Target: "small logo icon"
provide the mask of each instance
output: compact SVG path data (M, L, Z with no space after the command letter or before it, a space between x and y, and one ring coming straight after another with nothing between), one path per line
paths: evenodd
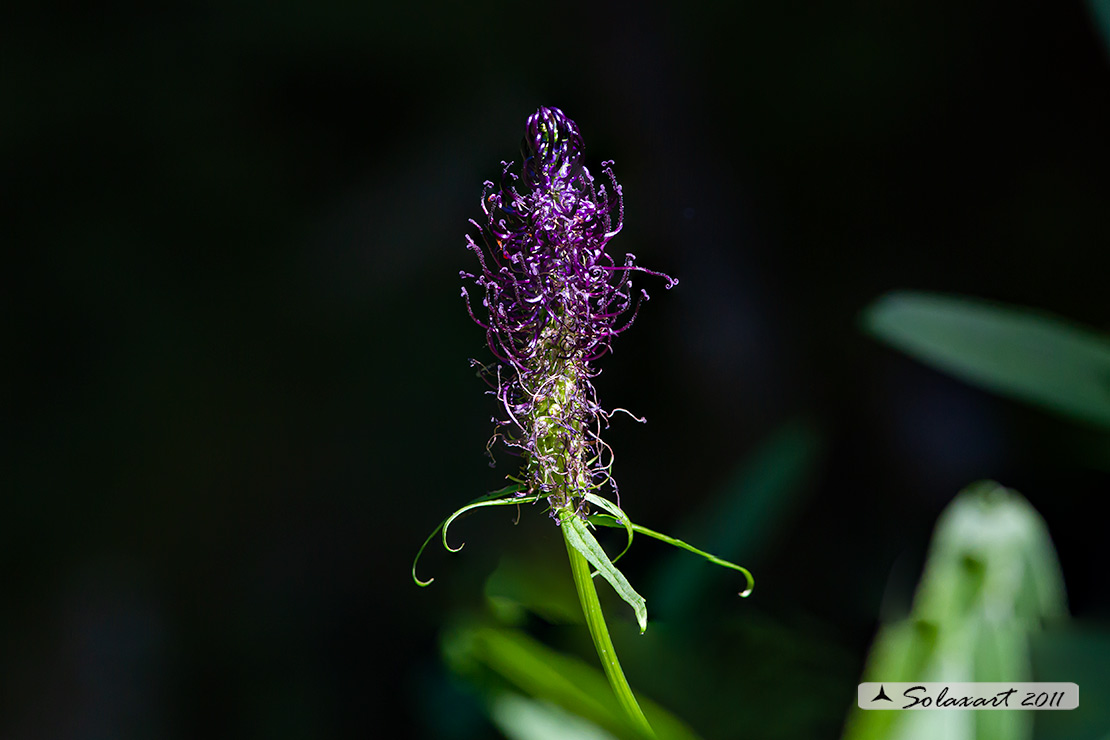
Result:
M880 690L878 694L871 700L873 701L884 700L890 702L894 701L888 697L885 693L884 686L880 683Z

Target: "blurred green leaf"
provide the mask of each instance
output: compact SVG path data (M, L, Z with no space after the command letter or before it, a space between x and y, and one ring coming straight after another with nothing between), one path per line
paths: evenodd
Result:
M1073 682L1080 686L1080 703L1078 709L1065 712L1037 712L1035 735L1036 740L1107 740L1110 736L1110 681L1106 680L1110 672L1110 623L1088 623L1076 618L1054 629L1047 629L1033 637L1032 652L1035 681L1050 681Z
M844 630L801 612L771 615L761 611L758 599L704 627L692 622L656 620L644 636L622 629L613 636L624 667L644 691L666 700L667 706L710 738L759 738L763 740L789 740L834 737L842 720L848 694L858 679L858 656L853 648L841 641Z
M909 618L882 625L861 680L879 682L926 681L1033 681L1029 650L1030 638L1045 625L1060 621L1067 616L1062 575L1045 523L1024 497L993 482L980 482L962 491L939 517ZM987 740L1028 740L1032 731L1031 712L904 712L862 711L853 706L845 728L844 740L902 740L927 737Z
M525 620L524 610L531 611L549 622L557 624L582 624L583 614L572 582L568 579L565 564L562 560L554 561L537 556L525 557L515 555L502 557L498 566L486 581L485 594L493 611L503 623L517 624Z
M759 447L739 464L724 486L708 500L694 516L676 529L685 540L695 542L724 560L736 562L749 562L781 526L799 500L819 458L822 440L819 431L808 421L795 420L781 426ZM673 617L695 611L707 586L715 576L714 570L683 554L674 554L663 563L653 583L653 608L657 613Z
M942 625L979 614L1009 613L1022 624L1032 626L1067 615L1062 574L1046 525L1034 508L1019 494L989 480L968 487L958 495L940 515L930 547L927 564L914 601L913 615L930 619Z
M995 393L1033 403L1069 417L1110 428L1110 337L1027 308L999 306L976 299L899 291L882 297L863 312L863 324L869 333L929 365Z
M622 739L641 740L640 731L628 722L608 682L601 671L576 658L556 652L514 628L474 627L458 627L446 633L443 640L443 651L448 663L458 672L473 675L478 667L490 670L514 689L528 696L551 703ZM660 740L697 740L697 736L681 721L651 701L638 696L638 700ZM499 698L503 689L487 689ZM577 737L572 732L565 737Z
M510 740L564 740L569 737L581 740L616 740L615 736L592 723L566 711L551 703L529 699L513 693L506 693L491 701L490 712L491 719Z
M1097 27L1101 35L1107 51L1110 52L1110 0L1088 0L1088 4L1094 17Z

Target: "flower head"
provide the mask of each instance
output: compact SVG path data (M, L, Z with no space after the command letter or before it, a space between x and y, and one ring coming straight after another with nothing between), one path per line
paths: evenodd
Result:
M522 146L523 161L520 176L510 171L512 163L504 163L500 186L486 181L482 199L483 223L471 221L481 234L482 246L468 234L467 243L478 259L480 272L460 274L483 291L484 316L475 316L465 286L462 291L472 318L486 330L488 346L500 363L487 377L505 412L495 435L525 459L522 474L530 493L546 495L554 512L571 507L581 511L584 494L608 484L616 488L611 476L612 452L599 436L611 413L600 408L591 379L598 373L592 364L611 350L612 339L631 325L647 292L634 293L631 280L634 271L663 277L669 290L677 280L635 265L635 256L627 253L619 264L606 250L609 241L621 230L623 219L622 192L607 161L601 165L612 190L597 184L583 162L583 144L577 126L558 109L542 107L528 119Z

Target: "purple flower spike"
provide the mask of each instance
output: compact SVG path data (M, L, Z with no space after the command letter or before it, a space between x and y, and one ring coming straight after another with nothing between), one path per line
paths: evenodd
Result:
M467 235L467 245L479 259L479 274L460 273L484 292L482 317L475 314L465 286L462 291L472 318L486 330L489 348L501 364L487 369L487 379L506 412L494 436L524 458L522 477L531 494L546 494L554 515L570 506L582 513L584 494L608 484L617 490L611 475L612 452L599 435L612 414L600 408L591 379L599 372L591 365L611 350L612 339L631 325L648 293L633 294L632 273L641 272L664 278L668 289L678 283L668 276L637 266L631 253L618 264L605 248L621 229L623 220L622 192L607 161L601 164L612 190L598 186L583 162L583 142L576 125L558 109L542 107L528 119L522 146L523 164L520 176L510 172L511 163L504 163L500 187L486 181L482 201L485 222L470 221L481 233L483 246Z

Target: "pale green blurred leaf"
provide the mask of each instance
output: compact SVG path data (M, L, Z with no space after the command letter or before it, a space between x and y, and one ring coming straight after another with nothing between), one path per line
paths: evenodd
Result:
M619 738L640 740L642 736L637 729L629 724L607 680L601 671L576 658L557 652L514 628L473 627L459 627L445 634L443 642L444 656L455 671L462 673L473 673L480 667L493 672L514 689L528 696L551 703L582 718ZM685 724L650 700L637 696L638 701L660 740L697 740L697 736Z
M938 519L910 616L882 626L860 680L881 682L922 681L1033 681L1029 652L1030 638L1046 624L1059 624L1067 615L1062 575L1045 523L1024 497L993 482L982 482L965 489L951 502ZM966 738L970 740L1029 740L1032 730L1031 712L900 712L862 711L853 706L845 728L844 740L915 740L919 738Z
M864 327L873 335L925 363L992 392L1029 402L1066 416L1104 427L1110 427L1110 337L1028 308L1000 306L976 299L909 292L897 292L884 295L863 313Z
M1043 620L1066 616L1066 606L1062 575L1046 525L1032 506L1020 495L993 482L986 481L971 485L958 495L940 515L930 547L927 564L914 603L914 616L931 619L942 625L979 614L1011 614L1022 624L1036 626Z
M490 708L490 716L495 725L511 740L564 740L569 737L581 740L616 740L616 736L600 728L596 725L551 703L526 698L517 694L507 693L493 699Z

